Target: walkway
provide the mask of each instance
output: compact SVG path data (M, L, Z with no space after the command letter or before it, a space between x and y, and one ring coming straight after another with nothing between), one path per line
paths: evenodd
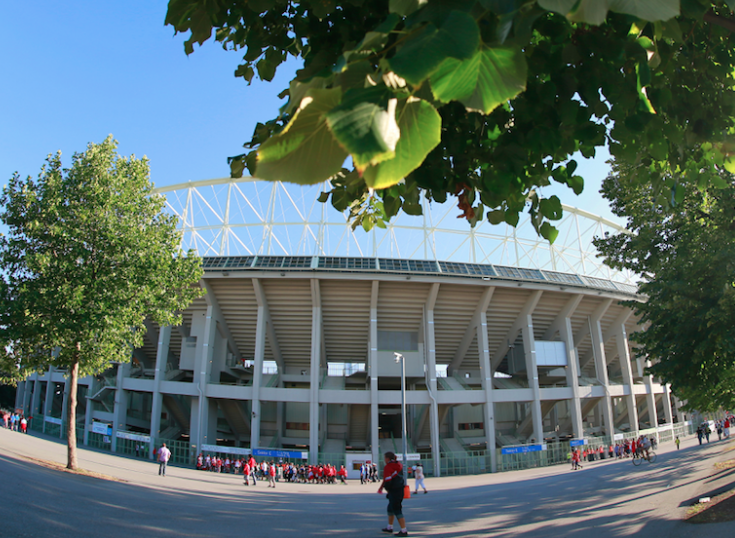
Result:
M170 466L167 478L158 478L156 464L80 448L78 461L83 468L126 480L117 482L64 473L29 463L23 456L65 462L65 445L41 438L0 429L0 505L7 516L0 525L0 536L77 538L107 536L111 538L243 536L262 538L290 535L297 529L300 537L349 535L353 538L379 536L384 521L385 499L375 493L376 486L353 483L347 486L280 484L274 491L262 485L244 488L241 477L218 475ZM404 503L411 536L469 537L508 536L524 538L557 536L595 538L633 536L686 538L705 529L680 522L689 502L733 479L733 469L715 474L713 463L734 457L732 442L716 442L700 448L693 437L684 441L678 453L672 445L662 447L657 463L635 468L629 460L596 462L572 473L566 465L508 473L426 480L431 493L421 494ZM708 537L732 536L732 523L706 526Z

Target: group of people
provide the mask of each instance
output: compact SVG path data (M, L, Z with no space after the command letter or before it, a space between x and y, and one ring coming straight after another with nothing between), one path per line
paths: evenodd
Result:
M378 478L378 472L376 464L364 463L360 467L360 480L361 484L373 482L377 482Z
M718 440L722 440L723 436L726 440L730 435L730 428L735 422L735 417L729 416L714 423L714 427L718 436ZM702 445L705 438L708 444L710 441L710 435L713 433L709 421L704 421L697 429L696 433L700 445Z
M221 473L243 474L245 485L250 485L250 479L256 486L258 479L269 482L269 487L275 487L277 481L319 484L334 484L339 481L346 484L347 472L343 464L338 470L336 466L329 464L308 465L304 464L297 465L289 462L257 462L253 456L246 458L231 458L227 456L223 459L219 456L200 453L197 457L196 468L205 471Z
M6 410L1 410L4 428L14 431L27 433L29 421L31 417L26 418L22 413L13 412Z
M656 448L657 443L655 436L649 437L643 435L637 438L625 439L607 447L602 446L593 448L573 448L567 457L571 460L572 470L582 469L582 461L589 463L607 458L612 459L618 459L629 458L636 454L640 455L644 452L646 456L650 450Z

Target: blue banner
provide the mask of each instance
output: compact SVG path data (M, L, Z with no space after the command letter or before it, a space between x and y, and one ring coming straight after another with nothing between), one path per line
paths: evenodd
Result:
M579 439L575 440L571 440L570 442L570 446L573 447L578 446L582 446L587 444L587 441L584 439Z
M296 459L308 459L308 452L296 451L279 450L265 449L253 449L252 453L254 457L257 456L273 458Z
M534 452L540 452L546 450L546 445L524 445L526 446L509 447L501 449L501 454L516 454Z

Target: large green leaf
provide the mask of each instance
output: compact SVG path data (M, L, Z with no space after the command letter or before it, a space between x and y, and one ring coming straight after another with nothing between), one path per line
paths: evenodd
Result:
M667 20L680 15L680 0L608 0L610 10L620 13L632 15L641 19L653 22Z
M439 144L441 137L441 117L431 104L423 100L411 98L399 104L397 115L401 136L396 146L395 157L377 165L368 167L365 171L363 177L366 183L370 187L378 189L386 188L397 183L421 165L431 150Z
M428 3L428 0L389 0L389 9L391 13L397 13L402 16L406 16L412 13L424 5Z
M455 10L451 12L444 24L439 28L430 22L425 26L414 36L407 40L394 57L389 60L390 65L394 72L412 84L417 85L424 81L441 63L447 57L462 59L470 58L475 52L480 41L479 29L476 22L469 14Z
M393 157L396 144L401 134L395 118L396 99L389 99L392 93L384 86L347 91L341 104L325 115L328 125L337 140L350 154L357 169L361 171L370 164L374 164Z
M471 59L460 61L450 58L444 61L437 71L431 76L431 85L434 96L439 100L445 102L459 100L469 109L487 114L500 105L525 90L527 74L526 62L522 50L515 48L492 48L482 47Z
M339 172L347 156L347 152L337 143L327 125L325 114L340 103L341 89L310 89L293 118L282 132L272 137L262 144L258 150L258 161L256 169L256 177L267 180L295 182L302 184L311 184L323 181Z

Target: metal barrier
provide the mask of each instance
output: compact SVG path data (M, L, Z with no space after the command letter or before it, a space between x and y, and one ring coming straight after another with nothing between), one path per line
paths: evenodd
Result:
M130 456L142 459L149 459L150 449L150 442L141 441L139 440L127 439L118 437L116 443L116 453Z

